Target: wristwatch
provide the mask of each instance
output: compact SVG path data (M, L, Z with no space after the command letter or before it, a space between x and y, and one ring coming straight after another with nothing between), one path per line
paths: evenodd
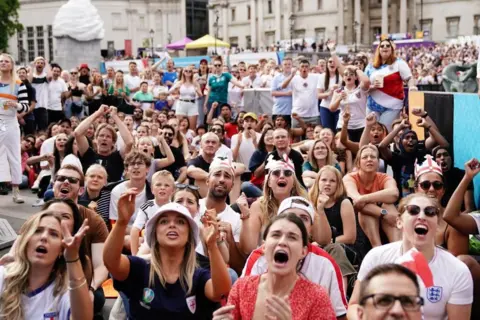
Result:
M381 209L381 218L384 218L388 213L389 212L385 209Z

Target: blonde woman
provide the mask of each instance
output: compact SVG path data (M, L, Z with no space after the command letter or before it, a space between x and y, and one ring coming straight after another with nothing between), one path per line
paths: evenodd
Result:
M335 158L335 156L328 145L322 140L315 140L313 144L310 148L308 152L308 156L307 161L303 164L302 169L303 172L302 177L304 182L307 188L309 188L313 185L316 178L320 169L327 165L334 166L339 170L341 169L338 163Z
M114 279L114 287L125 294L129 299L130 317L136 319L150 319L156 317L160 314L165 318L174 319L210 319L215 306L214 302L218 302L227 295L231 287L231 281L228 271L217 244L217 223L213 217L208 217L205 229L205 236L210 259L210 270L196 267L196 259L195 248L199 241L199 232L198 227L187 209L182 205L175 203L170 203L163 206L148 220L146 227L145 240L151 249L151 262L138 257L122 255L123 239L128 223L134 212L135 204L136 190L130 189L120 197L118 204L118 220L106 242L103 255L105 265Z
M115 79L108 89L108 94L128 100L130 95L130 91L128 87L127 87L125 83L123 71L119 70L118 70L115 75Z
M169 91L171 93L179 92L179 100L176 107L176 116L179 121L186 117L188 118L190 125L190 130L195 130L197 122L198 113L198 109L196 103L196 97L199 97L203 96L200 86L194 79L193 74L193 66L189 66L184 68L182 72L180 81L176 82L173 86Z
M0 319L33 320L50 318L63 319L93 319L93 304L89 294L89 286L83 272L79 250L88 227L86 219L75 235L71 236L69 223L61 220L60 216L50 211L45 211L32 216L22 227L22 233L17 237L14 253L14 261L5 266L0 267Z
M0 171L0 177L1 189L5 190L5 182L11 182L13 189L13 200L16 204L25 202L20 196L19 187L22 181L21 154L21 134L17 118L17 114L28 111L29 107L27 88L16 76L15 69L15 64L12 56L5 54L1 54L0 57L0 163L2 163Z

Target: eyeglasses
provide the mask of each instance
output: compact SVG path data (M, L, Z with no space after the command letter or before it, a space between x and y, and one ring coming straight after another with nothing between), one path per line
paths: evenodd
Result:
M130 164L129 165L129 166L134 167L141 167L146 165L145 162L135 162Z
M183 183L179 183L175 184L175 186L177 189L183 190L186 189L191 189L189 190L195 191L199 190L199 187L194 185L182 184Z
M290 177L295 173L291 170L283 170L280 169L272 171L272 175L276 177L280 177L283 171L283 175L286 177Z
M216 129L211 129L210 132L215 133L222 133L223 132L222 129L218 128Z
M428 181L424 181L420 183L419 184L422 189L426 191L429 190L432 184L435 190L440 190L444 188L444 183L440 181L434 181L432 182Z
M422 297L416 296L408 296L404 295L396 296L388 294L373 294L365 297L361 300L360 304L364 305L366 300L372 298L373 304L376 309L390 309L394 304L398 300L404 310L409 311L419 311L420 307L424 305L424 301Z
M221 67L223 65L221 64L214 64L215 67Z
M72 184L76 184L79 183L80 179L79 178L63 176L64 175L57 175L55 179L55 180L59 182L63 182L67 180L68 180L68 182Z
M381 47L379 48L391 48L391 45L389 44L384 44L379 46Z
M427 217L432 217L436 216L439 214L439 210L437 207L433 206L428 206L423 209L423 211ZM405 208L408 213L413 216L415 216L419 214L422 210L419 206L415 205L406 205Z
M345 72L344 75L346 77L351 76L355 76L355 73L351 72Z

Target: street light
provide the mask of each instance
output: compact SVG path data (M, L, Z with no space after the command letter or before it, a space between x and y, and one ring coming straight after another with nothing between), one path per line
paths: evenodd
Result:
M172 36L171 33L168 33L167 38L168 43L170 44L172 40Z
M416 39L417 26L415 24L413 27L413 39Z
M357 51L357 44L358 40L357 38L358 30L360 26L359 22L355 21L354 22L354 49L356 53Z
M289 16L290 30L290 50L293 51L293 32L294 30L295 18L293 14Z
M150 29L149 33L150 35L151 52L152 62L152 66L154 63L154 36L155 32L154 29Z
M215 48L214 55L217 55L217 41L218 35L219 23L218 25L219 17L219 13L218 9L215 9L214 11L215 17L215 21L213 25L213 26L215 29ZM225 21L224 23L226 23Z

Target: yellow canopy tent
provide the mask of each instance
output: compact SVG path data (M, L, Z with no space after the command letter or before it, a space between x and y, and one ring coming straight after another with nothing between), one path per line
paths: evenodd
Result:
M204 36L194 41L187 44L186 44L185 48L188 49L197 49L213 47L225 47L230 48L230 44L228 43L215 38L207 34L207 35Z

